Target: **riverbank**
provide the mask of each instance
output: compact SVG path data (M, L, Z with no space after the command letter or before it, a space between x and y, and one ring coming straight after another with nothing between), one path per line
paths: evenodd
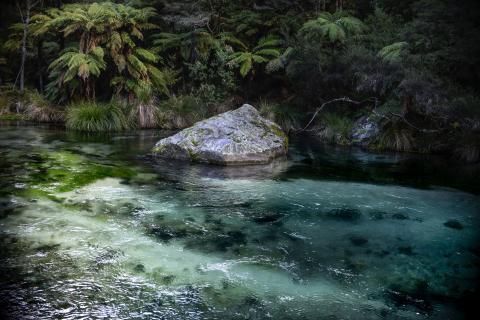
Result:
M328 113L307 129L301 131L301 123L305 123L309 119L300 121L298 117L294 118L283 112L273 110L271 105L260 104L258 108L261 114L268 119L279 124L290 137L297 135L308 135L325 144L343 146L357 146L373 152L403 152L421 154L443 155L447 157L449 163L468 164L477 168L480 164L480 133L475 131L465 131L454 127L450 130L438 132L434 131L421 131L405 124L394 127L380 125L382 118L378 116L361 116L355 121L337 116ZM60 126L67 126L66 130L89 131L113 131L134 132L145 128L137 122L137 117L129 112L130 108L119 103L112 109L102 104L82 105L72 108L78 111L71 113L59 110L54 123ZM179 131L207 118L235 108L232 100L219 107L202 109L199 105L188 102L183 98L179 98L171 105L160 105L151 111L149 129ZM42 112L38 113L36 119L29 116L27 112L19 114L11 113L0 114L0 121L22 121L26 123L52 123L49 117L41 116ZM65 123L68 116L70 123ZM109 106L116 104L112 102Z

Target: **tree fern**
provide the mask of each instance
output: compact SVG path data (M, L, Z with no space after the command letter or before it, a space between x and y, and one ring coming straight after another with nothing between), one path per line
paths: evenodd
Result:
M206 56L210 50L212 48L216 45L217 39L207 31L203 29L196 29L196 30L184 33L159 33L153 36L153 43L156 49L161 52L167 52L172 51L181 56L183 60L190 62L197 56Z
M65 50L63 54L62 54L50 64L49 68L56 77L58 77L56 83L61 86L70 82L78 77L85 86L90 81L91 77L98 77L102 71L106 69L106 64L103 58L103 48L97 47L87 54L79 52L74 48L69 48Z
M223 26L227 29L231 28L236 35L241 35L249 37L254 36L260 32L264 23L262 15L254 11L248 10L243 10L233 14L231 17L227 18ZM231 26L236 26L232 29Z
M313 39L319 36L327 39L332 43L345 41L347 37L357 35L365 31L366 27L361 20L348 15L342 11L339 11L334 13L324 12L319 15L316 19L306 22L300 30L300 33L310 39Z
M111 81L117 92L133 93L138 87L143 85L154 86L159 85L160 92L165 92L165 82L159 81L162 72L152 65L159 61L159 57L152 51L138 46L144 38L143 30L150 30L157 27L148 21L155 14L155 10L151 8L139 9L124 5L110 2L87 4L68 4L59 9L49 9L45 13L34 16L35 33L39 35L50 32L54 33L59 32L65 37L73 38L78 41L78 50L68 49L57 59L52 62L49 69L54 83L58 86L67 85L68 82L82 83L86 86L91 86L92 79L100 76L102 71L106 69L106 61L113 61L116 73ZM106 53L110 59L103 59ZM80 91L88 92L87 87Z
M276 46L280 45L280 41L277 37L269 36L268 37L262 38L257 44L251 51L246 48L242 51L235 52L230 55L230 64L239 66L239 72L242 77L246 77L250 72L254 71L253 68L254 64L261 64L266 63L273 59L280 57L280 50Z
M391 63L398 62L400 61L402 56L408 49L408 43L406 42L396 42L381 49L378 54L384 61Z

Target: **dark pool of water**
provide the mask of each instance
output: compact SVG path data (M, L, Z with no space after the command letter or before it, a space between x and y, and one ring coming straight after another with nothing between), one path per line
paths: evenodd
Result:
M0 316L13 319L94 319L98 318L137 319L463 319L474 315L480 262L480 191L478 167L458 165L442 157L406 154L374 154L355 148L339 148L324 146L302 136L292 139L289 157L264 166L236 167L225 168L155 160L148 155L150 147L169 132L147 131L109 136L74 134L53 127L1 124L0 132Z

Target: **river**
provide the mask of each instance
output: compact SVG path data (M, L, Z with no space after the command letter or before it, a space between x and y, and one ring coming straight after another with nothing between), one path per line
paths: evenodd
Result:
M149 149L169 132L149 131L110 135L88 135L72 133L53 127L3 123L0 127L0 317L12 319L409 319L462 319L470 315L478 289L480 258L480 204L478 171L468 166L455 166L442 157L406 154L370 153L357 148L327 147L303 137L292 138L289 159L280 159L269 165L225 168L151 159Z

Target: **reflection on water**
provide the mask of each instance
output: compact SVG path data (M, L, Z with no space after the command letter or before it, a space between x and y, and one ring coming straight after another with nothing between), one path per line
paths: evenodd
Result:
M407 155L372 154L355 149L330 148L294 141L290 158L264 166L218 168L210 166L156 161L148 156L148 150L164 133L149 131L112 137L82 136L43 127L4 127L0 128L0 241L0 308L6 318L39 318L86 319L99 318L144 319L461 319L466 316L478 289L480 203L475 168L461 168L468 173L437 166L441 158Z

